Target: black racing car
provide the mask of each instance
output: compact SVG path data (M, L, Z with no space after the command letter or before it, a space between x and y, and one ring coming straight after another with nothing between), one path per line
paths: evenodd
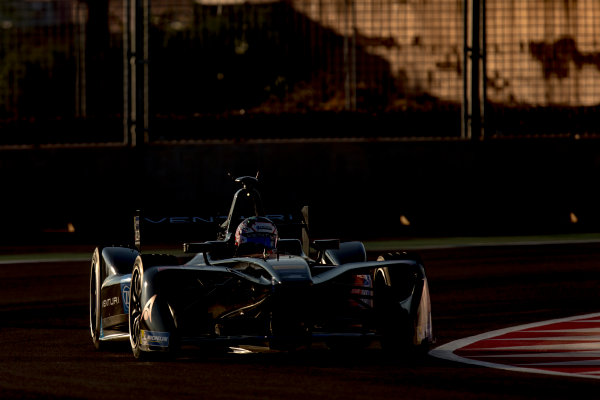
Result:
M383 254L375 261L369 261L363 244L357 241L344 242L329 239L309 241L306 208L300 221L288 222L264 216L256 178L246 176L235 180L242 186L234 195L229 213L214 240L182 243L182 254L147 254L141 250L142 237L149 220L154 226L158 219L146 220L140 213L134 217L135 239L133 246L96 247L92 257L90 276L90 330L93 344L99 349L109 341L129 340L134 356L138 358L153 355L175 354L187 346L221 350L248 345L258 345L281 350L297 349L318 341L333 347L337 345L363 345L377 340L385 349L410 351L427 349L433 340L429 289L424 267L418 256L402 252ZM252 220L257 224L240 230L238 223ZM281 232L295 232L287 238Z

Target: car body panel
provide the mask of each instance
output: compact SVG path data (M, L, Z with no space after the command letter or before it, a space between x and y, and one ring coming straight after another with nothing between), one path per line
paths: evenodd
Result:
M112 275L103 281L101 291L101 325L100 340L104 340L123 339L129 336L127 331L129 299L131 275L126 273L125 275Z

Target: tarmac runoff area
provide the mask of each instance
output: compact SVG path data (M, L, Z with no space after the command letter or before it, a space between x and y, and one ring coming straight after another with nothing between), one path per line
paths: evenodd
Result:
M539 245L577 243L600 243L600 233L586 233L584 234L537 235L525 236L497 236L463 237L425 238L416 238L369 241L364 242L367 251L388 250L396 250L403 249L408 250L431 249L439 249L465 247L496 246L535 245Z

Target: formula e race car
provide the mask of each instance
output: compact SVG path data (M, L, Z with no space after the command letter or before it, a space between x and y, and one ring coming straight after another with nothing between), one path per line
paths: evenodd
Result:
M93 251L90 276L89 313L91 338L95 347L100 348L112 341L129 341L135 358L174 354L192 345L200 349L221 350L257 346L278 350L295 350L319 342L330 347L379 343L385 349L413 354L426 350L433 340L430 299L425 269L418 256L404 252L382 254L377 260L369 261L364 245L358 241L341 242L337 239L309 240L307 207L296 222L263 213L257 178L246 176L235 179L242 187L235 193L228 215L211 240L182 243L181 255L169 253L145 253L142 249L144 234L149 228L161 230L162 222L180 226L180 222L190 220L179 217L152 219L138 213L134 217L134 244L127 246L99 246ZM291 231L289 238L282 234Z

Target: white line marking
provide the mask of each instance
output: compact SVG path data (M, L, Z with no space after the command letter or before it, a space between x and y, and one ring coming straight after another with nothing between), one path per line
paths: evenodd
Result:
M26 259L0 260L0 265L21 264L25 264L47 263L70 262L78 262L89 261L92 259L89 257L84 258L82 257L72 257L74 258L66 257L62 257L60 258L54 258L32 259Z

